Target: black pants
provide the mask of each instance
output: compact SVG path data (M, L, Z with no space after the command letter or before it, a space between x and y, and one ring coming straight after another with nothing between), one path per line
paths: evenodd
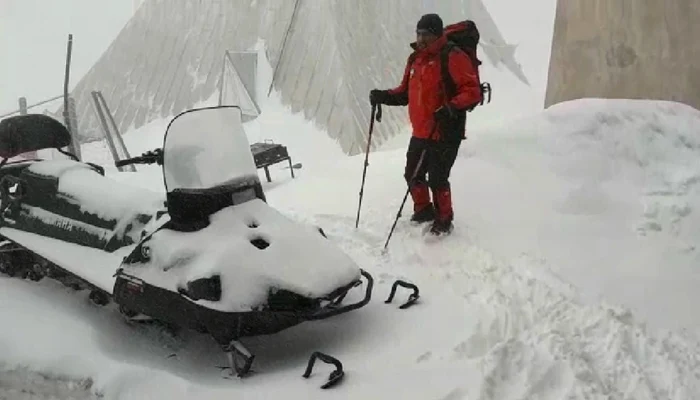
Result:
M418 183L427 183L432 190L450 189L449 177L461 144L461 140L447 142L441 141L437 142L432 140L411 137L406 155L406 163L404 176L409 186ZM420 159L421 155L425 149L425 157L412 183L411 179ZM428 180L425 179L427 174Z

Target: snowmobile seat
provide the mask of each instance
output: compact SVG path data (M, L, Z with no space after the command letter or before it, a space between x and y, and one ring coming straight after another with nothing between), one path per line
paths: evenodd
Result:
M14 200L10 211L18 222L21 218L22 229L69 242L110 251L133 243L138 240L140 230L152 217L153 211L162 205L162 198L144 190L143 206L126 207L127 212L103 208L102 194L106 195L122 204L130 204L131 199L139 194L132 189L113 184L91 165L73 160L47 160L30 163L15 176L5 175L0 182L0 197Z
M224 208L246 202L255 198L259 198L265 201L264 192L259 181L257 177L238 179L230 183L207 189L175 189L167 193L167 204L170 220L162 227L179 231L190 232L199 230L209 226L209 216Z
M43 166L48 165L71 164L80 165L79 163L70 161L65 162L52 160L34 164L38 167L25 169L19 177L25 182L27 189L27 195L25 201L26 204L40 207L47 209L51 209L56 207L57 195L59 192L59 183L62 170L50 171Z
M7 159L12 158L24 153L53 148L59 149L71 145L71 136L66 127L57 120L51 117L41 114L28 114L26 115L19 115L7 118L0 121L0 157Z

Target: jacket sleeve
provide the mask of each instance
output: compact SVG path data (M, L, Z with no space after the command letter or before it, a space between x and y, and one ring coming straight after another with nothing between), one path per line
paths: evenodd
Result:
M449 71L455 83L456 93L454 97L450 100L450 104L455 108L461 110L468 108L482 101L483 97L481 90L480 84L475 67L467 54L461 51L450 51L448 62Z
M412 56L409 56L405 68L403 77L400 85L392 89L387 90L386 95L385 104L392 106L404 106L408 105L408 84L410 76L410 70L412 62Z

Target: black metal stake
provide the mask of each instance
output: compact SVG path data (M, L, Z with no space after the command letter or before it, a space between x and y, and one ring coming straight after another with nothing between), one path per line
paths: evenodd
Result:
M325 384L320 387L323 389L327 389L336 385L343 379L344 375L343 367L341 362L337 359L329 355L316 351L311 356L306 369L303 375L304 378L309 378L312 372L315 362L317 358L326 363L335 365L336 369L329 375L329 379Z
M408 301L404 304L399 307L401 309L405 309L416 303L420 296L418 287L414 284L406 282L402 280L396 280L392 286L390 294L388 298L385 302L386 304L391 303L396 293L397 287L400 286L405 287L403 288L413 289L413 293L409 297Z

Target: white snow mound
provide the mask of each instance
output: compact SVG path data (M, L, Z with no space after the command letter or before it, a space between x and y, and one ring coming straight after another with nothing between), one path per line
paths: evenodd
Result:
M221 275L222 298L219 302L197 301L210 308L226 311L249 311L264 304L271 289L285 289L304 296L315 297L323 296L360 277L360 270L356 263L332 242L322 236L320 232L302 224L295 223L260 199L254 199L219 211L210 217L210 225L195 232L179 232L165 229L157 232L152 236L149 246L153 265L166 266L161 269L136 267L128 272L152 284L174 291L179 287L186 287L187 281ZM256 240L261 240L262 245L256 245Z

